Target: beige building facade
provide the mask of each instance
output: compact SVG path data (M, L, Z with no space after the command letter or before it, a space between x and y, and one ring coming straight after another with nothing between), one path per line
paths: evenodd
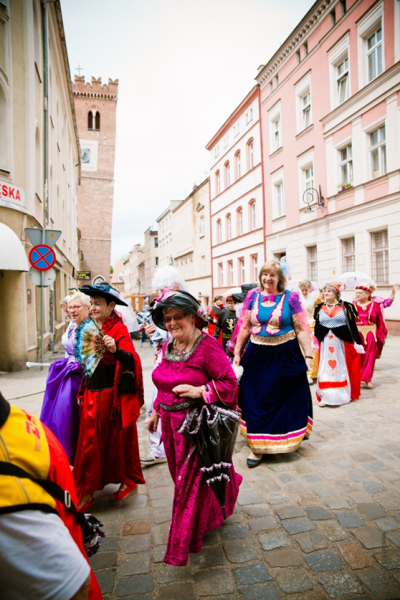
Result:
M140 293L144 293L149 296L153 293L152 282L156 268L159 266L158 231L150 227L144 232L145 239L144 262L144 273L145 277L144 286L144 290L142 289Z
M40 358L40 288L33 285L29 277L28 255L32 246L24 231L26 227L54 229L62 232L54 248L57 260L55 264L56 276L54 283L44 291L44 350L59 341L66 326L59 302L75 284L74 271L78 266L76 192L80 177L79 164L80 152L71 86L71 80L60 4L58 0L44 5L38 0L14 0L0 3L0 306L0 329L3 338L0 347L0 370L8 371L24 369L27 360L36 361ZM48 35L48 70L44 61L43 10L47 13ZM45 91L46 71L48 75L48 120L45 119ZM48 169L45 162L45 142L48 138Z
M210 212L209 189L209 180L208 178L199 185L195 186L191 194L172 211L172 232L174 265L178 270L182 278L186 281L190 293L198 299L202 299L202 304L205 309L211 299L211 260L210 237Z
M169 205L157 219L158 227L158 239L159 261L159 266L173 266L173 238L172 240L173 233L173 211L183 200L172 200Z
M124 260L124 291L125 295L134 295L144 293L144 289L140 280L138 266L144 261L144 250L142 244L135 244L133 248L129 253L128 259Z

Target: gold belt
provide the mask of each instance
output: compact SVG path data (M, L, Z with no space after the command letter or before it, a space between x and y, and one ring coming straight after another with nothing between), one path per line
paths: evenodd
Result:
M273 346L282 344L296 338L296 333L292 330L280 336L273 336L267 337L251 334L251 342L255 344L262 345L271 345Z
M370 324L366 325L359 325L357 326L359 331L362 333L366 341L366 337L369 332L372 332L374 336L375 342L376 340L376 324Z

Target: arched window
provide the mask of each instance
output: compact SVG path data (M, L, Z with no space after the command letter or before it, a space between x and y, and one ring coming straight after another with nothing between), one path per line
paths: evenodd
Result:
M92 111L89 111L88 114L88 129L93 129L93 115Z
M232 237L232 220L230 212L226 217L226 237L229 241Z
M100 113L98 112L96 112L95 121L95 128L96 130L100 130Z
M247 146L248 169L249 170L253 169L254 167L254 143L253 139L252 139L248 141Z
M220 218L217 222L217 243L221 243L222 241L222 223Z
M0 168L7 170L8 166L8 149L7 114L7 104L5 94L1 86L0 87Z
M228 160L225 164L225 186L226 188L230 186L230 164Z
M237 227L238 235L242 235L243 233L244 228L243 227L243 211L242 207L239 207L237 211Z
M91 130L100 130L100 114L98 111L94 110L90 110L88 113L88 129Z
M250 201L249 206L249 216L250 228L251 230L255 230L257 226L256 219L256 199L255 201L254 199Z
M236 154L236 179L240 179L241 175L241 153L239 150Z
M218 169L215 174L215 179L216 195L220 194L221 190L221 181L220 172Z

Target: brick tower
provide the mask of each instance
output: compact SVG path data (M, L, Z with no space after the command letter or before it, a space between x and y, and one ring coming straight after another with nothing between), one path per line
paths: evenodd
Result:
M91 272L91 280L102 277L105 281L110 281L111 247L112 217L113 207L117 96L118 90L118 80L113 81L109 79L108 85L93 77L91 83L85 83L85 76L75 76L73 87L74 100L81 150L81 184L78 188L77 220L80 254L80 270Z

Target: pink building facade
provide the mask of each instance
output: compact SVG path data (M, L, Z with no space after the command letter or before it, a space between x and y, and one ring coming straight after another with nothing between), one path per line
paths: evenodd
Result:
M356 0L338 1L318 0L267 64L260 68L256 78L260 92L264 195L265 241L267 259L286 257L293 278L306 277L321 283L337 278L343 271L356 270L369 272L378 285L378 294L388 295L393 284L400 279L400 0ZM392 331L400 330L400 308L398 299L387 312ZM213 220L226 209L221 195L211 197ZM214 247L214 268L223 245ZM261 243L248 250L249 255L261 251ZM225 156L214 167L222 169ZM217 226L213 223L214 240Z
M210 153L211 164L210 173L211 262L213 295L221 294L244 283L256 281L258 270L264 259L265 252L264 245L265 236L264 223L264 202L262 182L262 167L261 134L259 111L259 86L255 85L206 146Z

